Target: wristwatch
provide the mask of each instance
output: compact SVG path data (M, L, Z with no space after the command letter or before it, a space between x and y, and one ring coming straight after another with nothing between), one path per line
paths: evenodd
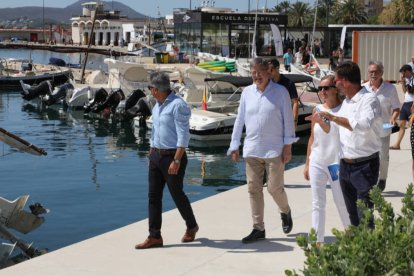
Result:
M174 159L173 162L178 165L182 162L178 159Z

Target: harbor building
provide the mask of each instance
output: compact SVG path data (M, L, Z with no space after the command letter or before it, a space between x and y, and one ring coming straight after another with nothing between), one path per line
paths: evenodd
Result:
M206 52L223 56L242 57L249 57L251 53L252 42L255 41L256 54L262 56L274 55L275 51L272 39L273 36L270 24L274 24L280 28L285 28L288 20L287 15L283 15L276 13L256 13L244 13L234 12L229 8L202 7L193 10L185 9L175 9L173 14L174 20L174 24L175 42L181 51L189 53Z
M72 39L74 44L81 45L88 45L90 40L92 45L113 46L124 46L131 42L142 42L147 44L151 44L158 38L164 38L168 32L168 29L173 30L168 24L171 20L171 16L165 19L161 18L152 18L130 19L120 14L120 11L105 11L102 3L92 2L86 2L82 4L82 15L71 18L72 24ZM95 17L95 25L92 24ZM93 30L91 35L92 28Z

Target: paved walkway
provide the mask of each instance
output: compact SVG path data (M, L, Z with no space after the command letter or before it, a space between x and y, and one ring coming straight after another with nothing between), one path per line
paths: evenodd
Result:
M246 185L197 202L193 205L200 227L195 243L185 244L180 242L185 226L178 212L174 210L167 212L163 215L163 227L164 247L140 251L133 248L136 243L143 241L147 234L147 219L44 255L0 271L0 275L23 275L40 276L55 275L64 276L143 275L284 275L285 269L302 269L305 258L303 252L297 245L295 239L298 235L308 233L311 223L311 193L309 185L302 176L303 166L286 171L285 179L287 191L293 213L294 227L292 233L288 235L283 234L279 215L274 203L266 192L265 219L266 223L267 239L256 243L246 245L241 243L240 239L251 231L251 223L249 203ZM402 144L402 150L391 152L389 178L384 195L399 212L401 205L401 200L407 184L412 181L411 170L411 154L409 142L409 132L407 131ZM334 240L329 230L341 225L333 204L332 195L328 189L327 198L327 242ZM394 133L391 140L396 138Z

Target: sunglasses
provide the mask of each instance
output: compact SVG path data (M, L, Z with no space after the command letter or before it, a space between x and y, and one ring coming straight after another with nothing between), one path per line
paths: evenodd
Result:
M331 88L336 88L336 86L334 85L331 85L327 86L320 86L318 87L318 91L322 91L325 90L326 91L330 89Z

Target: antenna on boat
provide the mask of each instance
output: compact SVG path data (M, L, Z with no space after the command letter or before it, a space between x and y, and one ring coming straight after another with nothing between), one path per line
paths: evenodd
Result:
M100 5L100 1L98 0L96 3L95 11L93 15L92 24L92 25L89 37L88 46L85 52L85 55L82 67L80 83L84 83L84 79L85 69L88 58L89 50L91 46L92 40L92 38L95 39L94 32L94 28L99 5Z

